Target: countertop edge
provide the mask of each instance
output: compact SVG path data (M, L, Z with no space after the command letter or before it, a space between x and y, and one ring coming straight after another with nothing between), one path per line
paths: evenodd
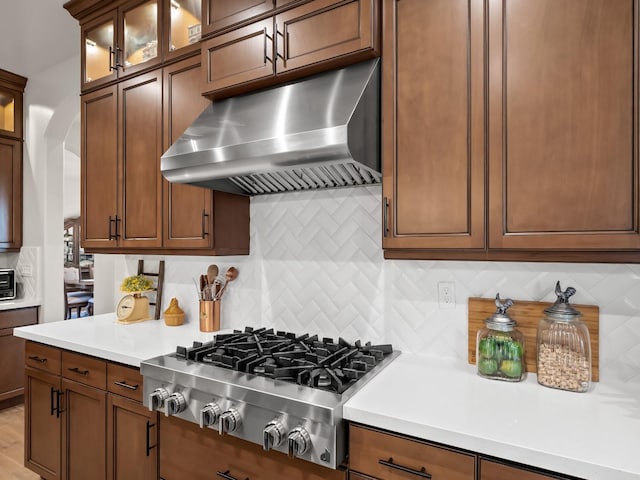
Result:
M31 299L24 299L6 300L0 301L0 311L5 311L16 310L25 308L38 307L42 305L41 299L37 298Z

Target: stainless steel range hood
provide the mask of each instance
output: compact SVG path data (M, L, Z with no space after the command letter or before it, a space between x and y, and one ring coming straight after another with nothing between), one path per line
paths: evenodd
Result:
M213 102L162 157L161 166L164 177L171 182L192 184L226 192L252 195L311 189L380 183L380 121L379 60L375 59L314 76L297 82L250 94Z

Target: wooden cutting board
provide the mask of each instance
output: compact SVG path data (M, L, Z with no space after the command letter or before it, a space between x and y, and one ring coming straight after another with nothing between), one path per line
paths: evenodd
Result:
M536 354L536 338L539 321L545 316L544 311L552 303L514 300L513 306L508 310L508 314L517 322L517 329L521 331L525 338L525 349L526 371L535 373L537 369ZM495 299L475 298L469 298L468 305L468 361L471 365L476 363L476 338L478 330L485 327L485 320L494 314L496 310ZM582 313L581 319L587 326L590 336L592 360L592 381L599 381L599 307L591 305L581 305L575 304L575 308Z

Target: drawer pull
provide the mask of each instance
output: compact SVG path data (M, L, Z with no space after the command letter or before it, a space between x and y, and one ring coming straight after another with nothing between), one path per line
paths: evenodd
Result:
M150 429L156 425L154 424L153 424L147 420L146 425L146 456L149 458L151 449L156 448L157 445L150 445L151 436L150 433Z
M426 470L424 466L419 470L417 470L394 463L392 456L387 460L379 459L379 464L411 474L417 476L421 478L431 479L432 477Z
M226 470L225 472L222 472L218 471L216 475L227 480L238 480L230 474L230 470ZM247 476L245 479L246 480L250 480Z
M89 374L89 370L81 370L77 367L72 367L74 368L68 368L69 371L76 373L83 376L87 376Z
M137 390L139 387L139 385L133 385L127 384L125 380L121 381L114 381L114 384L118 386L132 390Z
M41 358L38 356L30 356L27 358L36 362L42 363L46 363L47 362L47 358Z

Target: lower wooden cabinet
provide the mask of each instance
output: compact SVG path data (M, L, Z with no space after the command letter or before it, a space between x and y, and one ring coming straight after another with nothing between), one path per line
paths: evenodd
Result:
M25 466L47 480L86 480L154 480L158 479L157 458L157 413L148 411L137 399L141 398L142 378L137 369L27 341L25 352L26 369L25 380ZM129 399L119 394L124 392Z
M559 476L554 474L550 475L540 473L518 467L505 464L482 458L480 461L480 465L479 480L559 480L567 479L568 477Z
M21 326L36 324L38 321L38 307L0 311L0 366L0 407L2 407L3 403L10 404L10 400L20 401L19 397L24 393L24 368L23 355L25 342L23 339L13 336L13 328Z
M306 480L346 480L347 471L328 469L303 460L290 459L280 452L264 452L261 446L230 436L221 436L212 429L201 429L198 425L173 417L160 416L160 477L165 480L212 480L216 478L234 478L240 480L281 480L285 479Z

